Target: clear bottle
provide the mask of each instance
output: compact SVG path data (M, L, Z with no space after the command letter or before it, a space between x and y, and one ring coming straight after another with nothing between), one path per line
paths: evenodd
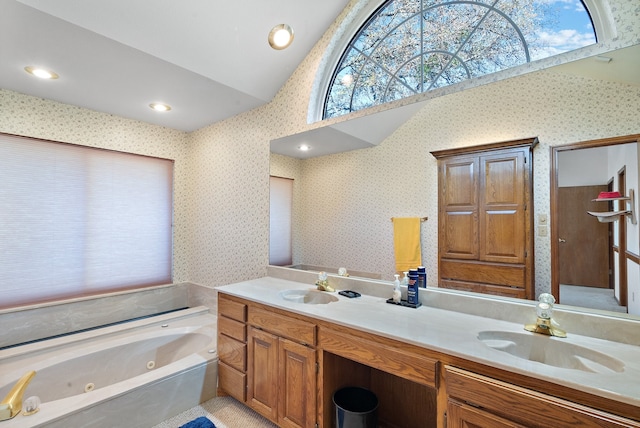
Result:
M409 273L408 271L404 271L404 276L401 282L401 285L406 286L407 286L409 281L408 274Z
M395 303L400 303L401 301L401 290L400 286L399 275L398 274L394 274L395 278L394 283L394 287L392 299Z

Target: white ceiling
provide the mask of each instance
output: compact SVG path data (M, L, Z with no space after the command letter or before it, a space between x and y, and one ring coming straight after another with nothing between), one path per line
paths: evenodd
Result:
M27 94L185 131L191 131L251 109L270 101L347 4L348 0L303 1L297 0L245 0L223 1L201 0L178 1L170 0L0 0L0 87ZM287 49L279 51L270 48L266 38L272 27L282 23L290 24L295 32L294 43ZM39 81L22 70L29 65L48 67L60 75L56 81ZM166 102L172 106L172 112L160 114L147 107L152 102Z
M0 0L0 87L22 93L184 131L192 131L252 109L270 101L347 4L348 0L303 1L297 0L237 0L233 1L191 0L187 1L157 0ZM271 141L271 151L295 157L305 158L377 145L416 112L424 103L410 105L337 123L328 128L321 128ZM633 47L606 54L614 59L608 63L589 58L553 68L559 72L581 74L594 78L640 85L640 44ZM294 27L295 39L289 48L279 51L270 48L266 38L272 27L283 22ZM61 76L55 81L40 81L22 70L29 65L48 67ZM152 111L148 106L151 102L167 102L173 109L165 114ZM303 142L314 147L308 153L296 149Z

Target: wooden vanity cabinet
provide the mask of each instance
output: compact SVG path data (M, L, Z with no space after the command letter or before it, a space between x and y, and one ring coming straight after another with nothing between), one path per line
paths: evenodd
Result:
M261 308L250 306L248 318L249 325L247 383L247 404L259 413L283 427L315 427L317 418L316 386L317 382L316 329L315 324L302 320L271 312Z
M537 142L537 138L431 152L438 161L438 247L439 287L529 299L534 298L533 251L533 184L532 165L533 149Z
M312 322L278 313L260 305L220 293L218 297L218 336L219 372L218 387L219 395L229 395L244 403L283 428L315 428L317 419L317 372L316 325Z
M447 428L539 427L570 428L580 427L625 428L640 427L640 422L628 419L572 402L451 366L445 366L445 384L447 395Z
M218 339L217 346L219 358L218 371L218 389L242 402L246 402L246 384L247 328L246 324L247 310L246 304L233 300L219 293L218 304Z
M335 407L332 401L333 394L339 389L348 386L360 386L371 390L379 399L378 418L380 427L426 428L517 428L568 427L640 428L640 420L634 407L533 378L503 371L391 338L308 317L219 293L218 310L219 395L230 395L249 406L281 427L333 428L335 424Z

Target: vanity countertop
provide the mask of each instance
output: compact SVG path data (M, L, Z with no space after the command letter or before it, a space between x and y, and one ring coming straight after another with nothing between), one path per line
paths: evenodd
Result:
M265 277L220 287L217 289L227 294L292 312L412 344L428 349L505 370L525 375L590 393L599 396L640 407L640 347L632 345L574 334L569 331L566 339L552 337L548 340L559 340L596 351L619 360L624 364L624 370L620 372L609 370L604 373L596 373L573 369L562 368L520 358L487 346L478 339L480 331L492 331L524 333L523 324L530 322L530 314L523 314L523 323L510 322L431 307L424 305L416 309L388 304L385 297L377 297L365 294L358 298L349 298L330 292L339 300L326 304L305 304L288 301L280 297L280 292L286 290L315 290L314 285L271 277Z

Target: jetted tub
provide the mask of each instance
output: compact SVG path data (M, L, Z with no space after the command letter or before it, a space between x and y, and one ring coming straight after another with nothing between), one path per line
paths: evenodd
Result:
M16 347L0 351L0 401L27 371L35 370L36 374L27 388L24 397L38 396L41 401L40 410L29 417L21 414L10 420L0 422L0 428L29 427L129 427L150 427L215 396L217 384L216 319L206 307L197 307L126 323Z

